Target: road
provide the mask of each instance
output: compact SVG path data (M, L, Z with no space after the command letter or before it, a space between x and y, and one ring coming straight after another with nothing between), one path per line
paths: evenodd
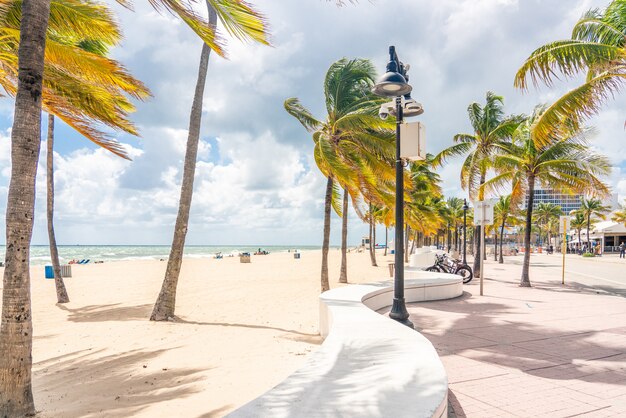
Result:
M586 258L576 255L565 255L565 278L566 284L583 286L592 288L600 292L605 292L626 297L626 259L621 259L616 255L608 255L592 258ZM531 282L538 281L554 284L561 282L562 266L562 255L556 253L551 255L541 254L532 254L531 259L530 276ZM519 276L514 278L509 277L503 278L498 276L499 269L497 264L489 255L486 264L486 278L506 281L519 280ZM523 255L505 257L505 264L520 265L520 274L523 260Z

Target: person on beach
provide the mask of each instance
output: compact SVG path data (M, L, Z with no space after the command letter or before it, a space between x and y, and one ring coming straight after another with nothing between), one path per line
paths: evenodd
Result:
M626 244L623 242L622 242L619 247L620 253L620 258L626 258Z

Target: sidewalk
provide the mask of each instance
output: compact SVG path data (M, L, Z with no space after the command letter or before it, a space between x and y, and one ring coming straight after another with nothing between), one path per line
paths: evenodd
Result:
M626 299L593 290L563 286L553 277L545 277L540 270L531 268L532 288L518 288L521 266L487 261L486 265L487 277L484 284L484 296L479 296L478 278L465 287L466 294L457 299L408 305L410 319L421 333L431 341L439 353L449 377L451 416L464 417L495 417L506 416L529 417L568 417L580 415L587 417L626 416Z

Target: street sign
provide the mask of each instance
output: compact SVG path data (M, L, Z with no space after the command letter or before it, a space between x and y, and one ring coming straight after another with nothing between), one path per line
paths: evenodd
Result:
M493 209L498 200L496 199L487 199L483 201L477 201L473 202L474 212L474 224L478 226L484 226L493 225L494 221L494 213Z
M415 122L409 123L405 122L400 125L400 142L401 158L406 158L410 160L424 160L426 156L425 131L425 126L420 122Z
M565 215L566 216L560 216L559 221L559 233L564 234L568 233L567 232L570 228L570 217Z

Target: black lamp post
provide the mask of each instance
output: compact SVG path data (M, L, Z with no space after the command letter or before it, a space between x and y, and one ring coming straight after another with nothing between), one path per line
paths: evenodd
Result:
M466 199L464 199L464 204L462 208L464 213L463 224L463 264L466 265L466 228L467 224L466 219L467 210L469 209Z
M396 172L395 251L394 297L390 317L403 324L413 328L413 324L408 320L409 314L406 308L404 294L404 195L403 175L404 171L401 156L400 133L403 116L413 116L423 112L421 106L412 107L406 106L409 101L416 102L409 97L412 87L408 84L407 67L398 58L394 46L389 46L390 58L386 68L386 72L379 80L372 90L374 94L382 97L395 98L395 108L390 113L396 115L396 153L395 168Z

